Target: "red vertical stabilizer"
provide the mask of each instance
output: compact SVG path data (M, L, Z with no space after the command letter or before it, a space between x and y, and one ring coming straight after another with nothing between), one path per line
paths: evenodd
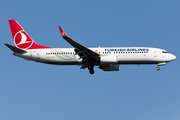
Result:
M27 49L25 50L30 49L43 49L47 48L46 49L50 47L43 46L38 44L33 41L33 40L26 32L17 22L16 20L9 20L9 24L11 29L12 34L15 46L21 49Z

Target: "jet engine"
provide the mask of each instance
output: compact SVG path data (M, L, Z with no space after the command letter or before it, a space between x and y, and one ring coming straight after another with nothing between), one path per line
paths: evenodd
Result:
M119 71L120 68L119 65L116 64L116 65L102 66L98 67L104 71Z

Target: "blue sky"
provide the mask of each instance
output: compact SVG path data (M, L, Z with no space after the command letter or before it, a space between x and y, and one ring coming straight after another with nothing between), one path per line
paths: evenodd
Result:
M97 0L85 1L81 0L73 1L69 0L57 1L53 0L49 1L39 1L35 0L27 1L18 0L14 1L10 0L2 0L0 3L0 13L1 17L0 22L0 38L1 42L0 49L1 53L0 62L1 69L0 76L0 119L5 120L37 120L41 119L46 120L52 119L57 120L101 120L99 119L108 120L112 119L115 120L161 120L180 120L180 66L179 60L180 30L180 0L174 0L169 1L161 0L153 0L149 1L145 0L128 0L124 1L118 0ZM156 65L122 65L119 72L105 72L95 67L95 75L90 75L87 69L82 70L77 66L59 66L49 65L27 61L23 59L11 55L12 53L3 43L13 44L11 33L8 22L9 19L16 19L20 24L37 43L50 47L71 47L61 36L58 28L59 24L63 28L67 35L84 46L91 47L129 47L136 46L155 47L164 49L176 55L177 59L162 67L158 73L156 70Z

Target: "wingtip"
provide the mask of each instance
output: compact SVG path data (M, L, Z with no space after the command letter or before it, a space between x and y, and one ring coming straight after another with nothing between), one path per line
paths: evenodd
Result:
M67 36L61 27L59 25L60 32L62 36L63 37L67 37Z

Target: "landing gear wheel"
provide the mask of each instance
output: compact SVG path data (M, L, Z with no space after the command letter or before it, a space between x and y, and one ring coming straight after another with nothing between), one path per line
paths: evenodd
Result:
M90 74L94 74L94 67L93 63L90 63L88 67Z
M92 68L90 71L89 69L90 74L94 74L94 70Z
M157 71L161 70L160 69L160 67L157 67Z

